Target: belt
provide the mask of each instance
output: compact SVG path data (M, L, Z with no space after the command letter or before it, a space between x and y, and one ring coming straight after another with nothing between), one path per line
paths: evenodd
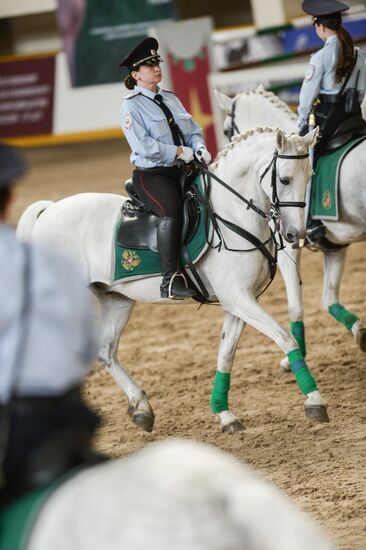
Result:
M322 103L324 103L339 104L344 103L344 96L339 94L319 94L319 98Z
M158 173L171 172L177 172L177 171L181 172L182 170L182 166L176 165L172 165L174 166L166 166L154 167L148 168L135 166L135 171Z

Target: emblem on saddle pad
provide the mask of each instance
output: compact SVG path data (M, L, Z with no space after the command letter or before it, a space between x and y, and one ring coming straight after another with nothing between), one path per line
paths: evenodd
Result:
M139 255L133 250L126 249L123 253L122 256L121 266L127 271L133 271L136 267L140 265L141 261L141 259Z
M324 192L322 198L322 207L325 209L331 209L332 205L332 199L331 194L329 190L328 190Z

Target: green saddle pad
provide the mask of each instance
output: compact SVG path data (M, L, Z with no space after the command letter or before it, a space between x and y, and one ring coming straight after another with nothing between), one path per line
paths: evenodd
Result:
M0 513L0 550L26 550L31 530L39 512L47 499L57 486L55 483L51 485L29 492L24 495L11 504Z
M113 285L119 284L120 282L140 279L148 277L156 276L161 274L161 266L159 254L150 250L146 250L127 248L123 247L118 244L116 239L121 222L121 216L117 222L113 239L113 246L114 250L111 280ZM186 246L192 263L196 263L202 256L207 249L206 235L208 230L204 217L203 207L200 205L199 221L196 232L190 241ZM204 184L202 176L198 176L195 180L194 183L202 194L204 193ZM181 266L186 267L186 263L183 257L181 257Z
M333 153L328 154L320 157L316 165L315 174L312 179L311 186L311 191L310 214L312 219L329 220L337 221L339 216L338 192L340 169L343 161L347 154L357 145L366 138L365 135L352 140Z
M70 479L80 471L82 467L75 467L63 474L58 478L43 487L33 490L27 492L21 496L0 512L0 550L26 550L28 547L29 539L33 527L42 508L50 496L64 483Z

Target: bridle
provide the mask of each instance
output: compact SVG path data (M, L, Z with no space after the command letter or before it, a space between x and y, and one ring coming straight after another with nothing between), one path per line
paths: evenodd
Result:
M259 180L261 184L265 176L268 172L272 165L271 179L272 195L272 199L271 208L275 210L278 214L280 208L285 207L295 207L304 208L306 205L306 203L302 201L280 201L278 196L277 189L277 158L290 159L294 160L308 158L309 156L309 152L304 154L296 155L291 155L279 154L277 148L273 154L272 160L261 175Z
M237 100L233 100L231 111L227 116L231 117L231 121L230 130L226 130L224 131L224 135L226 135L230 141L235 134L235 133L239 134L240 132L238 127L235 121L235 115Z
M304 202L283 202L279 201L277 190L277 168L276 164L278 158L289 159L301 159L309 157L309 153L298 155L289 155L279 154L276 148L271 161L271 162L260 177L260 184L271 167L272 166L271 180L272 194L272 199L271 210L275 212L278 218L279 212L279 208L284 207L295 207L304 208L307 204ZM237 99L234 99L232 104L231 111L228 115L231 119L230 129L223 132L228 138L230 142L234 135L241 133L235 121L235 115L237 103Z

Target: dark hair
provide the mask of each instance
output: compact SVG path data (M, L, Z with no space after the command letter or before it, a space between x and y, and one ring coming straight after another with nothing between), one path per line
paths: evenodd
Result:
M326 17L322 18L319 18L319 23L323 24L326 27L336 32L340 46L335 75L335 81L340 83L350 70L352 68L354 57L354 50L353 39L349 33L342 25L341 13L336 15L338 16L327 19Z
M351 69L354 61L354 49L353 40L351 36L347 30L342 26L336 31L337 35L340 42L340 50L336 70L336 82L342 81L343 79Z
M3 216L7 207L9 201L10 195L10 187L2 187L4 188L0 188L0 216Z
M132 90L134 89L134 87L137 83L135 79L130 74L126 76L124 80L124 83L127 89Z

